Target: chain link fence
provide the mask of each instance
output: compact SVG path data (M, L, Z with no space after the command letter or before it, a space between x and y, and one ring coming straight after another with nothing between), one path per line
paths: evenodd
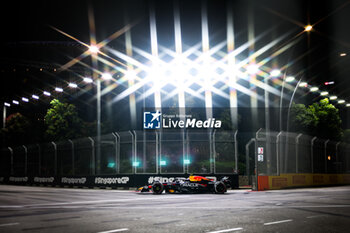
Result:
M188 173L204 174L213 173L217 174L236 173L238 161L236 132L210 130L206 131L135 131L115 132L101 136L99 145L96 137L89 137L64 141L4 148L1 149L0 164L0 175L5 176L65 176L131 174L183 174ZM97 157L98 146L100 146L101 155Z
M257 169L259 175L277 175L291 173L320 173L335 174L350 173L350 145L342 142L337 142L301 134L282 132L270 132L260 129L256 134L255 138L252 138L246 145L246 160L247 174L252 175Z

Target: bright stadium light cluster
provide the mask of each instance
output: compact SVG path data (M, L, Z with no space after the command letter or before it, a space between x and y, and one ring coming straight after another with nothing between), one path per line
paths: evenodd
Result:
M126 53L106 46L109 42L129 31L134 25L126 25L102 41L97 43L95 35L91 35L91 44L87 44L68 34L56 28L52 27L56 31L86 47L83 53L62 66L60 70L68 70L72 66L78 63L90 67L93 72L93 77L83 77L84 86L102 80L108 81L105 90L96 93L106 94L122 84L124 88L112 99L113 103L129 97L130 106L150 96L154 96L155 107L161 107L163 101L178 95L179 107L185 107L185 96L188 95L196 97L205 102L205 106L211 108L215 103L213 99L214 95L230 101L230 107L238 107L237 91L260 101L266 100L257 93L258 88L263 89L268 94L279 96L281 92L276 87L286 82L286 88L293 88L290 84L296 81L294 76L281 77L288 64L277 70L275 63L272 68L268 66L275 58L296 44L297 40L286 44L284 35L279 37L259 48L250 49L255 43L266 35L260 35L239 47L235 47L233 21L227 22L227 38L216 44L209 43L210 39L207 14L203 8L202 21L202 39L191 47L182 43L180 18L174 17L175 43L175 48L162 46L158 44L155 12L150 12L150 52L132 45L130 37L125 43ZM297 87L306 88L311 92L318 93L322 96L328 96L329 92L319 91L318 87L312 86L305 82L299 82ZM68 89L79 89L81 83L68 83ZM83 58L91 56L93 67L83 62ZM300 34L313 31L313 25L305 25L304 31ZM107 72L97 71L98 63L103 63ZM54 92L64 92L64 88L56 87ZM243 85L240 80L248 81L250 85ZM43 95L51 96L50 92L44 90ZM122 77L115 75L116 72L123 73ZM32 99L39 99L39 96L32 95ZM91 31L96 31L91 25ZM174 12L177 16L181 12ZM95 87L101 88L100 84ZM140 94L135 96L135 92Z

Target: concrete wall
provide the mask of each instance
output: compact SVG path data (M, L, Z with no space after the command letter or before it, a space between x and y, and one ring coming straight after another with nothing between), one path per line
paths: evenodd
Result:
M282 174L279 176L259 176L258 181L258 190L261 191L266 190L270 190L294 187L303 187L329 185L337 185L350 184L350 174Z

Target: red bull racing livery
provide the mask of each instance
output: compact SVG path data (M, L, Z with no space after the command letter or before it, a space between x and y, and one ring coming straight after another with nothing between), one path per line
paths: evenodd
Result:
M176 179L171 182L164 182L156 181L151 185L147 185L139 188L138 190L141 192L148 192L152 191L155 194L161 194L164 190L166 194L167 193L209 193L224 194L228 188L231 188L231 183L228 177L223 177L220 181L216 181L212 178L207 178L207 177L191 175L186 179Z

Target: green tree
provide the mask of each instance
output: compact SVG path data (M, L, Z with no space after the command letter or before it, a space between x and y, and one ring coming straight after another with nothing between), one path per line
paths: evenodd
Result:
M337 140L341 140L343 134L342 130L341 125L342 122L339 114L339 110L333 105L328 102L330 101L326 98L317 103L315 103L310 106L309 107L310 112L311 112L316 116L317 120L316 135L317 135L322 138L327 138Z
M50 140L64 140L83 136L84 128L84 123L78 115L76 108L73 104L63 103L56 99L55 99L50 102L51 108L49 108L44 119L46 126L47 126L46 133Z
M293 131L300 132L307 134L314 134L317 132L314 132L318 121L316 115L312 112L303 104L296 104L294 102L291 108L291 114L290 121L291 119L291 124Z
M32 130L31 123L28 118L24 116L20 113L14 113L7 117L6 122L6 128L1 129L1 135L4 140L4 145L20 145L25 144L32 141L32 137L31 134Z
M291 110L291 119L293 131L300 132L317 136L321 138L325 138L335 140L341 140L343 132L342 131L341 124L342 122L339 115L339 111L334 105L330 104L328 99L326 98L318 102L311 105L307 107L302 104L293 104Z

